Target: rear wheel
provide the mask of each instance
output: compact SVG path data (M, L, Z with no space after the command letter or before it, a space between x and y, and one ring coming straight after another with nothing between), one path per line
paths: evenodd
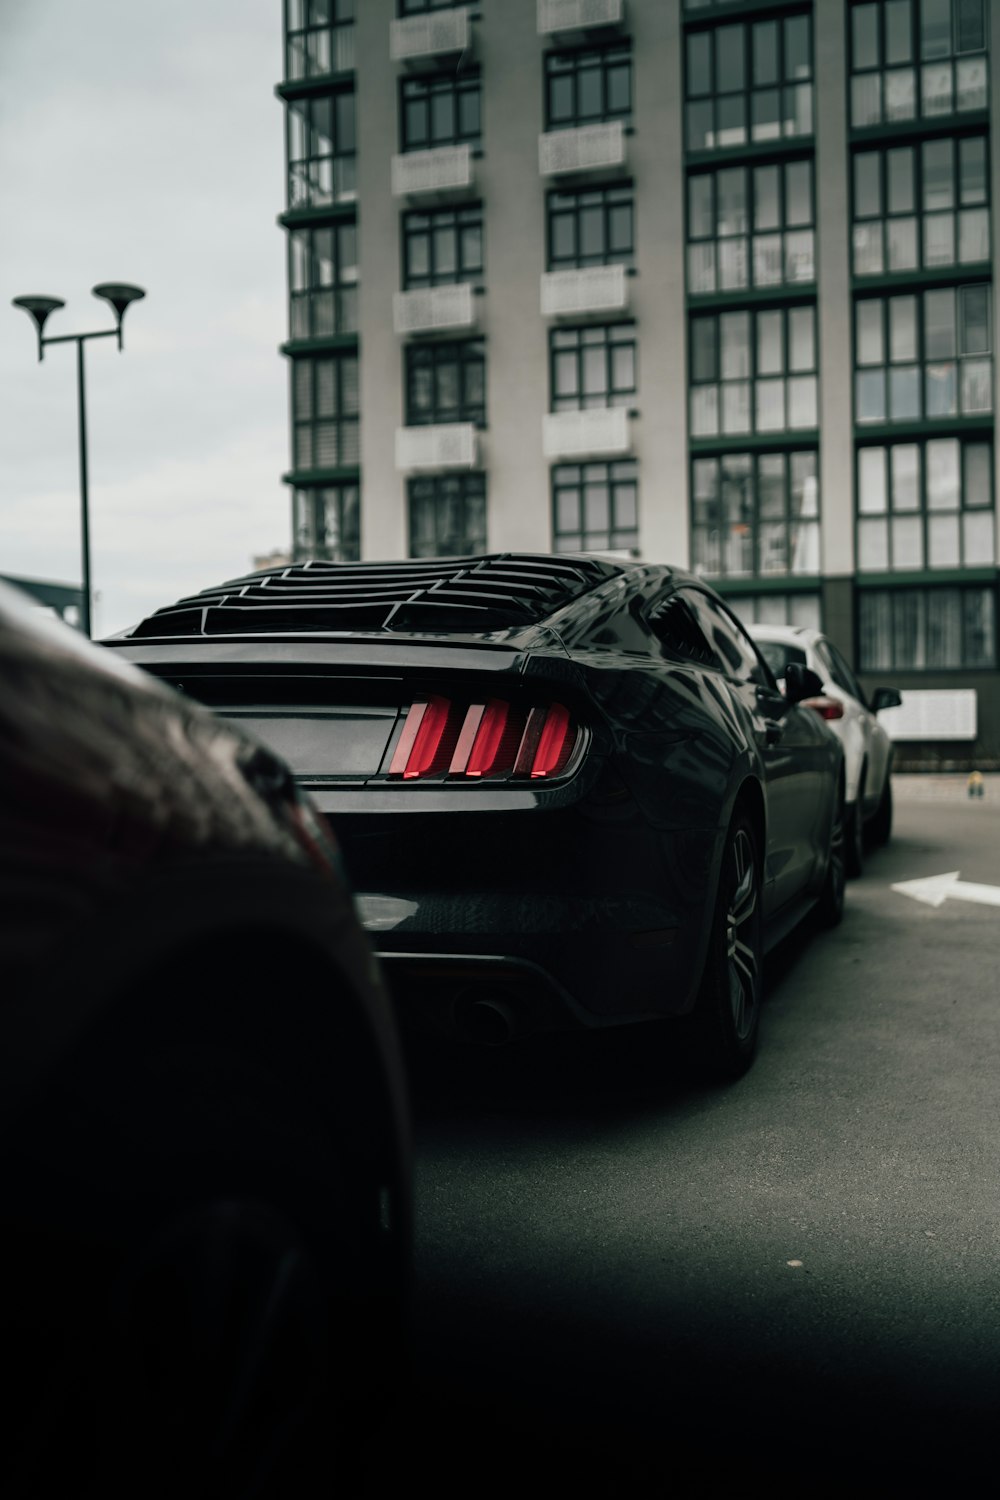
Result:
M869 832L872 847L882 847L888 843L891 834L893 810L891 784L889 773L887 772L882 794L876 813L870 823Z
M700 1061L709 1073L718 1078L736 1079L746 1072L753 1060L757 1046L762 985L761 871L755 830L746 814L738 814L729 831L724 852L708 955L693 1019L694 1037Z

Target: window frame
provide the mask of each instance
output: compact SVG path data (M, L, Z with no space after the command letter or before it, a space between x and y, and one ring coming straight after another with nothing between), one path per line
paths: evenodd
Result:
M291 367L292 398L291 413L293 471L302 472L319 469L356 467L360 460L359 433L360 429L359 362L357 351L348 351L302 356L293 359ZM331 424L336 430L336 463L319 462L317 456L320 445L320 424ZM335 394L332 412L319 413L318 387L321 366L332 369L332 388ZM309 409L305 414L301 411L299 370L308 369ZM353 408L344 398L345 388L351 388L346 373L352 365L356 403ZM301 462L303 436L304 431L308 432L309 462ZM352 433L353 437L345 443L346 436Z
M638 347L637 324L631 321L605 324L560 325L549 329L549 410L554 413L569 411L601 410L615 407L628 409L638 393ZM603 351L604 377L603 399L589 399L584 391L583 382L586 351L599 348ZM577 395L564 397L557 394L556 385L557 359L567 355L575 355ZM615 387L614 382L614 351L621 348L631 348L633 382L630 387ZM575 347L569 341L576 338Z
M809 287L817 282L816 230L817 204L814 156L810 153L773 159L702 165L688 171L685 182L685 218L686 270L689 295L718 295L784 287ZM717 179L721 173L737 171L744 174L745 228L742 233L720 234L719 191ZM753 223L757 173L772 168L778 168L780 227L762 231L756 229ZM788 187L787 178L788 167L804 166L808 169L810 217L808 223L789 224L787 214ZM692 233L691 191L693 182L710 179L711 189L713 234L699 236ZM791 277L786 274L788 259L786 236L809 233L812 242L810 253L813 272L807 277ZM782 274L778 280L757 281L757 242L774 236L780 237ZM721 245L744 244L746 279L730 286L721 286ZM693 250L712 245L712 286L694 288Z
M301 208L319 208L357 201L357 136L356 95L353 82L324 93L289 100L286 107L286 178L288 207L290 211ZM322 126L316 123L316 116L327 107L330 111L330 151L315 151L309 148L324 135ZM349 145L341 146L343 128L338 116L339 101L347 96L351 101ZM296 116L301 116L304 152L300 155L293 155ZM330 186L328 193L322 185L322 164L330 162Z
M429 340L409 343L405 346L404 365L404 380L406 425L414 427L470 422L480 428L486 426L486 369L485 340L481 337L457 340ZM430 414L423 414L414 401L415 370L426 364L430 367L433 396ZM439 394L442 372L451 366L455 368L459 400L456 409L442 407ZM481 371L482 401L469 400L467 389L470 371L477 368Z
M621 120L627 124L631 121L634 110L634 74L631 38L623 38L597 46L568 49L550 49L543 57L543 115L545 132L550 132ZM599 114L581 116L579 102L579 74L589 59L599 59L601 106ZM553 78L565 76L571 72L573 97L572 119L554 119L552 108ZM619 66L623 60L627 62L628 90L628 105L624 108L611 108L608 103L608 76L611 68Z
M289 301L289 336L292 340L356 334L358 328L357 289L359 278L356 222L352 218L315 226L298 226L290 229L287 244ZM326 234L331 237L334 277L330 283L323 283L316 274L322 258L317 250L317 241ZM303 257L306 268L306 284L296 288L296 247L299 243L304 246ZM321 302L328 294L330 299L332 317L328 328L320 314ZM355 243L353 264L345 254L343 241L347 235L354 235ZM345 262L353 267L353 274L344 275ZM300 327L297 310L303 308ZM354 292L354 298L344 297L347 292ZM353 303L352 311L345 310Z
M407 481L407 555L411 558L475 555L486 551L488 544L488 521L486 475L481 469L461 472L411 476ZM467 523L458 546L442 543L442 534L446 535L446 527L442 525L442 514L450 500L456 500L467 509L470 502L478 502L481 524L473 531ZM423 544L418 542L414 502L424 499L431 501L433 524L432 550L423 550ZM458 495L450 496L449 490L458 490ZM419 494L423 490L429 491L426 495Z
M819 431L819 334L818 303L810 298L805 300L761 303L731 309L689 310L687 324L688 390L688 435L692 442L708 442L724 438L763 437L776 440L782 436L798 437ZM746 375L723 379L722 319L744 317L749 319L749 367ZM758 374L759 353L758 319L776 313L781 314L781 374ZM791 314L803 310L811 311L813 364L809 369L792 369L789 362ZM815 420L806 426L789 426L789 383L796 379L813 379L815 392ZM714 379L696 381L693 377L695 324L714 322ZM758 383L778 379L782 382L783 424L775 427L758 426ZM726 387L734 388L742 384L747 384L750 421L746 428L725 428L723 394ZM715 431L695 431L695 402L698 392L717 389Z
M870 293L859 288L852 302L853 411L855 428L859 433L874 429L914 423L936 424L982 420L993 414L995 405L995 351L993 347L993 282L984 276L969 281L959 277L927 284L904 284L889 290L881 287ZM949 292L955 293L955 351L953 355L928 358L926 352L926 298ZM991 347L983 351L961 351L963 324L963 293L976 288L986 288L988 310L985 323ZM893 360L891 356L891 319L889 303L910 298L916 305L915 328L916 356L911 360ZM962 366L965 361L988 361L990 366L990 400L987 406L966 411L962 409ZM881 303L880 334L883 357L881 362L859 362L858 311L862 304ZM891 416L891 381L887 378L891 369L910 369L918 371L919 411L914 415ZM934 366L955 366L955 411L928 414L927 374ZM882 416L862 417L859 395L863 372L882 371Z
M550 473L550 490L552 551L557 554L600 551L628 551L634 556L638 555L640 530L639 491L639 466L634 458L613 460L599 460L553 464ZM587 483L605 487L607 491L607 527L587 529L585 510ZM560 496L576 494L577 526L562 529L559 524L559 508ZM620 525L620 506L627 491L636 517L632 525ZM597 544L598 537L607 539Z
M809 141L815 136L815 33L812 6L799 4L794 7L775 7L774 14L764 13L745 19L737 17L720 21L707 18L704 25L686 27L684 33L683 82L684 95L683 136L686 154L741 150L771 142L776 149L790 141ZM718 87L718 38L720 33L737 28L743 31L743 84L741 88L720 91ZM775 62L776 82L757 84L753 81L754 62L753 29L757 26L776 24L778 38ZM786 23L804 18L809 28L808 52L809 77L788 79ZM692 40L702 36L711 37L708 65L709 88L695 93L691 86L690 51ZM753 117L753 98L772 92L779 94L779 112L774 133L753 133L759 128ZM733 100L742 98L742 138L721 141L719 100ZM696 133L692 126L692 106L711 100L711 140L695 144ZM808 116L808 128L787 130L789 119L797 119L797 107L787 114L787 96L803 88L809 90L804 114Z
M955 433L856 443L854 465L854 537L856 572L859 576L932 572L988 567L994 565L996 542L996 502L994 472L995 452L992 431ZM958 448L958 504L952 508L931 504L927 445L935 442L955 442ZM892 449L913 447L919 451L918 495L917 506L909 509L895 506L892 483ZM989 448L988 479L990 496L985 504L968 504L966 498L966 452L971 447ZM940 563L931 560L931 519L950 515L958 518L959 560ZM884 507L880 509L862 508L862 453L883 452ZM964 517L968 514L986 515L990 518L993 534L989 557L985 560L965 560ZM894 561L894 521L896 517L918 520L920 528L920 561L897 565ZM885 562L877 565L865 563L863 557L862 537L865 523L884 524Z
M546 195L546 265L548 270L579 269L591 266L620 264L634 266L636 250L636 209L634 183L628 182L582 187L551 188ZM580 250L580 217L585 208L599 206L601 219L601 234L604 248L598 255L583 255ZM630 249L624 253L610 250L611 210L628 205ZM556 257L554 250L554 225L557 218L572 219L575 251L572 256ZM557 200L574 200L572 207L560 207ZM600 204L584 204L579 200L597 198Z
M398 81L398 125L399 149L401 154L467 144L474 149L480 145L482 137L482 103L481 74L477 65L458 72L454 70L401 76ZM454 129L446 135L434 138L432 115L434 97L447 94L452 100ZM414 99L423 104L426 117L426 135L422 140L410 140L407 103ZM476 96L476 125L474 131L461 128L461 98L472 95Z
M318 0L284 0L284 40L285 80L290 83L355 70L354 32L355 20L355 0L324 0L329 9L329 15L317 20L316 12L322 8ZM314 49L310 47L310 40L324 35L328 35L329 66L312 66L315 61ZM304 65L299 69L293 65L293 49L298 40L302 45L301 55ZM292 24L297 12L299 24Z
M857 642L858 672L863 675L887 672L910 672L920 675L961 672L994 672L999 664L997 590L995 583L970 582L965 584L947 583L915 586L861 587L855 591L855 638ZM933 595L939 602L947 595L952 595L958 602L958 631L960 646L957 660L927 663L928 604ZM866 631L864 616L866 607L876 600L885 601L889 612L888 630L889 660L877 659L866 654L872 632ZM970 640L973 633L965 600L977 595L991 599L986 658L982 660L971 659ZM900 641L909 636L920 645L925 660L921 663L900 661L897 648ZM914 617L896 622L906 603L916 604Z
M793 541L803 526L812 528L818 554L822 546L822 501L819 488L820 474L819 447L809 444L801 446L714 453L693 452L690 458L690 487L689 518L692 572L711 580L720 579L730 585L735 581L770 579L795 580L821 577L823 559L818 555L816 568L795 570ZM728 518L723 490L723 464L742 459L749 459L750 512L735 523ZM810 456L813 463L813 473L802 477L815 480L815 515L803 515L794 511L793 469L794 459ZM782 515L769 516L762 513L763 487L760 476L763 462L777 458L782 460ZM726 531L738 523L746 528L751 566L749 570L731 569L727 566ZM785 532L785 568L764 567L763 538L766 527L780 525ZM698 469L709 465L715 465L714 491L711 500L715 521L706 523L699 514ZM717 553L722 570L714 571L700 564L714 549ZM719 537L713 550L710 541L713 529Z
M480 202L409 209L402 214L400 229L401 285L406 290L430 288L443 285L474 284L484 275L485 230L484 205ZM455 252L455 273L437 272L435 268L436 236L442 226L447 228L453 237ZM479 265L465 267L461 264L462 230L479 227ZM412 243L425 236L427 240L427 259L430 268L426 276L415 274L410 267L410 255ZM417 230L413 226L419 219L428 221L425 229Z
M868 277L917 274L925 272L952 271L961 274L963 268L986 266L992 262L991 155L989 133L980 129L958 133L881 143L866 143L851 153L850 189L851 197L851 275L861 285ZM924 208L925 168L925 146L942 143L952 146L953 207L943 210ZM912 153L913 209L892 213L889 200L889 153L907 150ZM980 203L962 205L962 147L970 141L981 141L984 148L985 197ZM960 255L962 215L983 210L986 215L988 248L986 256L975 260L963 260ZM877 156L879 208L878 214L858 214L856 164L864 156ZM926 255L926 221L948 214L954 225L954 258L949 261L929 261ZM910 221L915 223L916 265L889 267L889 229L890 224ZM858 228L875 225L880 227L880 268L867 271L858 270Z
M293 561L298 562L313 558L330 561L351 562L360 561L360 481L344 480L333 484L313 487L297 487L293 493ZM327 523L331 502L336 510L338 535L346 540L330 546L327 540ZM309 546L303 546L300 539L305 535ZM322 519L319 511L323 505Z
M989 7L983 2L984 47L958 50L957 43L955 0L950 5L950 47L946 57L928 60L922 57L920 0L911 0L908 60L892 65L887 63L887 35L886 0L854 0L848 7L845 24L848 101L848 128L852 131L866 130L888 125L929 120L949 120L988 107L990 84L990 46ZM958 91L956 86L959 60L982 56L986 69L983 105L971 105L964 109L957 107ZM864 6L877 6L876 29L878 60L875 64L861 68L855 66L855 37L853 17ZM924 69L947 62L951 71L950 95L954 106L948 110L925 110ZM888 74L903 74L908 72L913 75L913 112L888 114L885 100L885 79ZM855 82L870 77L877 78L878 118L856 121L856 99L862 95L855 87Z

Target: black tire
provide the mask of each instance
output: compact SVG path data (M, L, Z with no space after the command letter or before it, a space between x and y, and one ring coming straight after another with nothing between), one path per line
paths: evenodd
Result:
M847 867L845 841L846 808L841 787L836 797L830 835L830 843L826 873L823 887L817 907L817 915L822 926L831 928L840 924L844 911L846 874Z
M692 1020L692 1031L699 1063L707 1074L722 1081L741 1078L753 1062L758 1042L763 962L761 926L762 871L756 832L749 818L740 812L729 829L724 852L706 963Z
M862 769L858 786L856 800L846 808L845 830L846 840L845 847L846 873L849 878L857 878L863 873L865 844L865 838L863 814L865 777Z
M887 771L883 790L876 813L870 823L868 833L872 847L884 847L889 841L892 829L893 807L890 775Z

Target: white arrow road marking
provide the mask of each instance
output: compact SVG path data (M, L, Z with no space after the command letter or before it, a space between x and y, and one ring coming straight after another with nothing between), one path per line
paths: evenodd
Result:
M958 870L935 876L893 884L891 889L936 908L941 906L946 899L957 899L976 903L1000 906L1000 887L961 881Z

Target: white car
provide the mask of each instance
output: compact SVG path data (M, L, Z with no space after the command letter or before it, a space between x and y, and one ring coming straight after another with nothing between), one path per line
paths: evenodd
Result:
M798 663L815 672L822 681L826 704L816 704L844 745L847 813L847 873L858 876L862 869L866 842L874 846L885 844L890 837L892 818L891 767L893 743L876 718L880 710L900 704L900 694L894 688L878 688L869 702L843 656L829 638L813 628L749 624L747 628L780 685L790 662Z

